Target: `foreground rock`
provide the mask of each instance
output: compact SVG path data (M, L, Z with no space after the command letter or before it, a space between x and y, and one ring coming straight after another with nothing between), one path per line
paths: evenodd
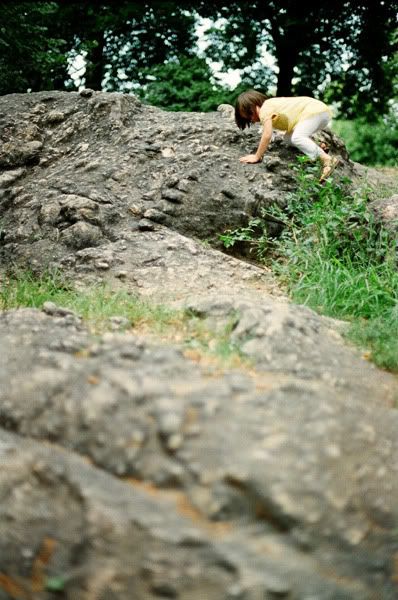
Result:
M224 229L241 225L264 204L276 202L282 207L293 185L295 154L276 137L265 162L254 167L239 164L238 157L256 147L258 131L240 132L221 114L168 113L141 105L135 97L86 91L82 95L55 92L1 97L0 198L0 279L13 270L56 268L79 289L103 282L152 301L184 309L215 337L226 334L243 359L234 370L187 351L183 345L131 330L93 335L74 313L46 303L43 310L23 309L0 314L0 498L0 598L139 599L162 597L189 600L329 599L392 600L397 594L398 523L396 379L372 366L343 342L339 333L344 324L321 318L308 309L290 305L266 270L226 255L209 246ZM323 138L344 160L343 172L352 177L361 168L351 163L341 142L327 132Z
M0 552L2 570L17 577L31 573L42 544L52 543L53 553L43 569L47 578L62 577L68 598L83 597L83 589L91 590L92 596L130 598L129 589L139 590L137 597L208 598L372 598L372 590L382 590L386 599L394 596L398 486L396 474L398 414L374 403L381 380L374 379L359 386L334 381L328 372L322 380L305 373L301 382L286 363L278 372L270 368L257 374L236 370L217 375L218 370L192 363L176 347L152 345L133 335L110 333L99 339L91 336L73 314L55 316L29 309L4 313L0 319L0 342L7 358L0 371L0 423L5 428L46 445L0 433L2 454L0 474L3 518ZM351 368L366 376L365 363L351 357Z
M346 577L344 583L338 580L348 567L339 565L333 552L325 549L316 559L285 542L283 535L275 535L272 526L260 522L254 527L245 522L239 529L229 522L206 523L181 492L168 493L132 482L119 482L83 461L54 447L45 446L1 432L1 461L7 466L0 471L1 488L3 492L0 549L2 553L2 566L10 575L2 578L2 586L12 592L4 598L53 598L61 596L69 598L175 598L190 599L281 598L368 598L366 586ZM384 567L383 559L376 551L370 563L358 551L357 570L369 569L368 579L379 587ZM350 552L341 552L341 559L349 557ZM50 593L56 582L58 591Z

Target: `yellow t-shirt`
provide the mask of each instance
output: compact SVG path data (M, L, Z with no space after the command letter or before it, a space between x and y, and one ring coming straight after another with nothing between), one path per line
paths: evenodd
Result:
M298 122L317 114L324 112L329 112L332 117L332 110L323 102L310 97L277 97L268 99L262 104L259 115L261 124L270 117L272 118L272 124L273 128L289 132L293 129Z

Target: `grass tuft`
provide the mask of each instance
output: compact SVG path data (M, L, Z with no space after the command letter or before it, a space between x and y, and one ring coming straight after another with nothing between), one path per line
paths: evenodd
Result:
M322 185L317 181L316 168L308 165L306 159L300 157L297 168L297 190L289 195L287 208L282 210L277 207L262 213L262 223L258 217L242 230L224 232L222 239L226 246L231 247L236 241L249 240L258 260L270 265L294 301L306 305L324 315L349 321L351 325L346 336L367 351L371 360L381 367L398 373L398 290L397 245L394 234L377 222L368 207L369 190L363 189L354 194L350 193L349 179L341 178L335 182L328 180ZM269 216L284 223L283 233L277 238L270 237L266 229Z
M83 291L75 289L73 285L65 281L59 273L45 273L37 277L28 271L9 278L0 285L0 309L5 310L23 307L41 308L45 301L52 301L58 306L70 309L83 318L91 328L99 332L109 327L109 319L114 316L123 317L133 326L139 323L150 322L160 330L171 323L176 317L177 313L163 306L153 305L123 290L113 291L106 285L97 285Z

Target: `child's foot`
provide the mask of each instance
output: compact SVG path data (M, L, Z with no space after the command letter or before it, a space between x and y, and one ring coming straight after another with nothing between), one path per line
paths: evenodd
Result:
M335 157L333 157L323 163L323 167L319 182L323 183L334 171L337 166L338 166L340 162L339 158Z

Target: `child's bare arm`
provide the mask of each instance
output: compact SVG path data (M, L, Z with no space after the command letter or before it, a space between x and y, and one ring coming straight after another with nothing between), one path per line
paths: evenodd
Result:
M263 130L259 145L255 154L244 156L240 158L240 162L248 163L252 164L257 163L261 161L263 156L267 149L269 144L272 137L272 119L270 118L263 123Z

